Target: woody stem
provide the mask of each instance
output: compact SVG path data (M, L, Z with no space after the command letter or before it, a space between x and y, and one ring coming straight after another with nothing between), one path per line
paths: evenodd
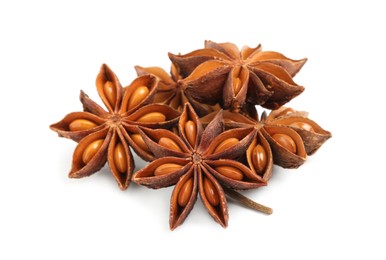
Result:
M269 215L273 213L273 210L270 208L253 201L253 200L250 199L241 194L240 193L228 188L223 187L225 192L228 196L229 197L247 207L255 210Z

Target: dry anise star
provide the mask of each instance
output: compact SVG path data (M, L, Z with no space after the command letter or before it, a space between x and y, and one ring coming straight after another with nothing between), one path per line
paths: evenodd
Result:
M148 105L151 101L155 93L158 81L155 77L148 75L136 78L124 91L117 77L107 65L102 65L96 80L97 91L108 111L104 109L93 101L82 91L80 98L86 112L74 112L67 115L60 121L49 127L61 136L79 142L73 154L72 167L69 174L70 178L79 178L91 175L103 167L107 160L114 177L122 191L128 187L134 167L133 157L128 146L133 148L138 155L147 160L152 160L153 156L146 146L137 130L138 125L152 128L157 127L170 127L177 122L179 113L168 106L157 104Z
M224 109L231 109L237 111L242 107L245 102L255 105L261 105L266 108L275 109L286 103L301 93L305 89L297 84L292 79L305 63L307 59L297 60L292 60L279 53L270 51L262 51L260 44L255 48L243 47L240 51L233 43L217 43L210 41L205 41L205 48L194 51L184 55L175 55L169 53L169 57L175 65L181 75L186 76L185 83L187 84L186 95L200 102L209 103L220 102Z
M265 182L270 178L272 169L269 162L273 160L274 163L285 168L297 168L305 162L307 155L311 155L317 151L325 141L331 137L331 133L323 129L316 123L307 117L308 113L294 110L290 108L283 107L277 110L273 110L268 117L263 112L261 119L248 117L241 114L229 111L224 111L224 121L227 128L242 128L254 126L258 130L258 134L247 150L246 156L248 164L252 171L262 176ZM204 123L208 122L214 117L213 113L201 119Z
M267 185L260 176L253 174L251 170L236 160L244 153L254 137L256 133L253 128L235 129L223 132L222 114L220 111L204 130L196 114L190 105L186 104L178 122L179 136L170 131L160 129L156 130L141 128L141 134L144 140L157 159L144 168L134 174L133 181L151 188L160 188L175 185L171 198L170 215L170 228L173 229L182 224L193 207L199 193L202 201L211 216L223 227L227 227L228 217L227 203L223 189L249 189Z
M150 74L158 78L159 82L156 94L155 93L153 103L163 103L170 106L178 111L182 111L185 103L189 102L200 116L206 115L216 110L219 110L219 107L215 107L205 104L200 103L192 99L188 99L184 93L186 85L182 76L178 74L178 72L173 64L171 66L170 76L166 71L159 67L147 67L135 66L138 76Z

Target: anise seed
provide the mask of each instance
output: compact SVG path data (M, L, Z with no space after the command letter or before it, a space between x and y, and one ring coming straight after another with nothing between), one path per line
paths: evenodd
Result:
M139 122L152 122L157 123L161 122L166 121L166 116L163 114L159 112L151 112L149 113L144 115L137 120Z
M231 138L226 139L219 144L215 149L213 153L216 153L221 152L237 144L240 141L236 138L233 137Z
M315 132L314 128L309 124L304 122L296 122L292 123L289 125L297 128L300 128L304 130L309 131Z
M149 89L145 86L140 86L133 92L128 102L128 106L127 109L129 110L134 107L138 105L140 103L146 98L149 93Z
M78 131L87 130L96 127L97 125L93 122L89 120L85 119L76 119L70 123L69 126L69 130L72 131Z
M193 121L190 120L185 123L185 127L184 128L186 137L191 146L194 147L196 139L197 130L196 125Z
M177 200L178 200L178 204L182 207L185 207L187 204L191 195L193 188L193 178L190 178L183 184L179 192Z
M95 155L98 152L102 145L104 140L103 139L99 139L90 143L83 152L82 156L82 160L84 164L87 164Z
M255 146L252 152L252 163L254 167L255 170L260 174L262 174L264 171L266 167L268 160L267 154L263 146L259 144L260 145Z
M182 151L178 144L171 139L166 137L161 137L158 142L158 144L171 150L173 150L178 152L182 152Z
M216 206L219 204L219 197L213 184L208 178L204 178L204 190L206 197L211 205L215 207Z
M127 160L125 156L125 151L123 145L120 143L119 143L115 146L114 153L114 162L119 172L124 173L127 171Z
M292 153L296 154L297 150L296 144L294 140L289 136L285 134L275 134L271 137L283 147Z
M157 176L168 174L176 171L181 169L184 166L174 163L167 163L159 166L154 170L154 175Z
M236 180L240 181L243 179L243 175L242 171L234 167L230 166L219 166L221 167L216 167L215 170L219 172L221 174L225 176L234 180Z
M106 81L104 84L103 90L106 97L111 106L114 107L115 105L116 99L116 95L113 83L110 81Z

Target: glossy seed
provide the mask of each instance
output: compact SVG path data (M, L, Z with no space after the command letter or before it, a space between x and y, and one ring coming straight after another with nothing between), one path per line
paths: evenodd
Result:
M111 81L106 81L103 88L104 93L109 103L112 107L115 107L116 99L116 94L115 90L114 85Z
M219 144L215 149L213 153L216 153L221 152L237 144L240 141L236 138L233 137L231 138L226 139Z
M166 116L163 114L159 112L153 112L146 114L138 119L137 121L140 122L157 123L166 121Z
M149 153L150 153L150 151L143 139L141 135L139 134L134 134L130 135L131 139L143 150Z
M229 178L234 180L241 181L243 178L243 174L241 170L237 168L230 166L219 166L221 167L216 167L215 170L219 172L221 174Z
M134 91L129 99L127 108L129 111L132 107L133 108L139 104L147 97L149 93L149 89L145 86L140 86Z
M90 129L95 127L98 125L93 122L89 120L85 119L77 119L73 121L69 124L69 130L72 131L81 131Z
M82 160L84 164L87 164L95 155L98 152L102 145L104 140L103 139L99 139L90 143L83 152L82 156Z
M171 150L172 150L183 153L182 152L182 151L178 144L176 142L169 138L165 137L161 137L158 142L158 144Z
M115 146L114 153L114 161L115 165L119 172L124 173L127 171L127 161L124 148L122 144L123 143L119 143Z
M186 137L191 146L194 147L195 145L197 130L196 124L192 121L190 120L185 123L185 127L184 128Z
M297 128L300 128L304 130L309 131L315 132L314 128L309 124L304 122L296 122L292 123L289 125Z
M237 77L237 78L234 79L233 84L233 90L235 95L237 95L237 94L240 90L242 85L241 83L241 79Z
M181 169L184 166L174 163L167 163L162 165L161 165L157 167L154 171L154 175L157 176L168 174L176 171Z
M289 136L285 134L275 134L271 137L283 147L292 153L296 154L297 149L295 141Z
M265 170L267 163L268 160L266 151L265 150L262 145L258 144L260 145L255 146L252 152L252 163L254 168L257 173L262 174Z
M189 200L192 193L193 187L193 178L190 178L183 184L178 194L178 202L179 206L184 207L186 206Z
M219 197L216 190L214 185L213 184L208 178L204 178L204 189L205 195L210 204L215 207L216 206L219 204Z

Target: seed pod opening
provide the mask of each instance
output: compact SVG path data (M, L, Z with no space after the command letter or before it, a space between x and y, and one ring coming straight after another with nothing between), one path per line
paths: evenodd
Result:
M275 126L267 125L262 129L262 133L269 143L272 150L273 157L274 163L281 166L285 168L296 168L303 164L307 156L303 141L298 133L289 127L281 126ZM289 149L278 142L277 139L273 138L277 134L289 136L294 142L296 147L296 153L290 151Z

